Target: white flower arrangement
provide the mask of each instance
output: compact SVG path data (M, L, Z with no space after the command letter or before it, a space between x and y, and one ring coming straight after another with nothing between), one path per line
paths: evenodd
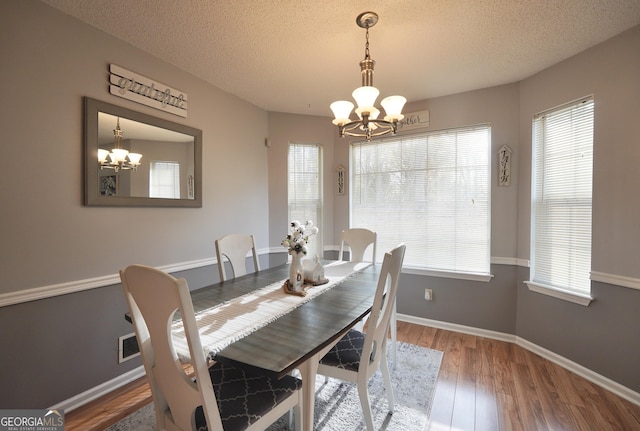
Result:
M319 232L318 228L314 226L312 220L307 220L303 225L297 220L293 220L290 225L292 232L283 240L281 244L288 249L289 254L298 253L307 254L307 245L311 236L315 235Z

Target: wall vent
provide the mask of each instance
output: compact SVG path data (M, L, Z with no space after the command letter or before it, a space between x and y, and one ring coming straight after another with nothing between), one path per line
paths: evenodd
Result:
M130 334L122 336L118 338L118 363L124 362L140 355L140 351L135 333L130 333Z

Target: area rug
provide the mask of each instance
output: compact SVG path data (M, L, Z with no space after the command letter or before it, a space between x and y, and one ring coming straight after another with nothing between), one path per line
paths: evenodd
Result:
M442 357L442 352L405 343L398 343L397 364L391 372L395 401L394 413L389 415L388 404L381 373L377 371L369 382L369 391L375 429L386 431L423 431L426 426L432 403L438 373ZM314 431L366 431L356 385L332 379L325 383L325 377L319 376L316 382L316 393L314 427ZM153 405L149 404L141 409L108 428L107 431L155 431L155 416ZM266 431L279 431L288 430L288 417L283 417ZM389 352L389 362L392 367L391 356Z

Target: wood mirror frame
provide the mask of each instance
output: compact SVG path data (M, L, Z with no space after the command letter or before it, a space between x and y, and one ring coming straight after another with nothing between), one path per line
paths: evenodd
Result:
M84 205L90 206L172 207L202 207L202 131L197 129L155 117L85 96L83 102L84 120L83 138L84 148ZM145 174L143 169L116 172L111 169L102 169L98 161L98 150L103 143L99 137L99 131L107 126L99 123L99 118L105 114L118 118L136 126L135 128L129 126L129 136L134 138L129 142L144 142L147 146L165 139L137 134L137 127L164 133L193 139L192 143L186 143L189 155L193 149L193 161L188 160L188 172L181 173L180 198L162 198L139 195L131 195L131 189L126 193L119 193L116 187L116 195L109 195L101 191L101 182L105 172L111 172L113 177L117 180L128 175ZM143 155L142 164L147 163L146 174L148 178L149 164L154 158L148 153ZM115 123L107 125L111 130L111 142L113 145L113 134ZM127 128L122 126L123 138L127 142ZM181 180L187 178L186 182Z

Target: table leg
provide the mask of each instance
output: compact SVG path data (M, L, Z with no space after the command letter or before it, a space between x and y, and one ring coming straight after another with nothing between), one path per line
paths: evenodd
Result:
M302 415L303 423L302 425L303 431L313 431L314 419L315 386L315 382L319 363L320 355L314 355L301 364L299 368L302 380Z
M313 431L314 419L315 387L315 383L320 359L326 355L350 329L351 325L337 335L331 343L299 365L298 369L300 373L302 382L302 431Z

